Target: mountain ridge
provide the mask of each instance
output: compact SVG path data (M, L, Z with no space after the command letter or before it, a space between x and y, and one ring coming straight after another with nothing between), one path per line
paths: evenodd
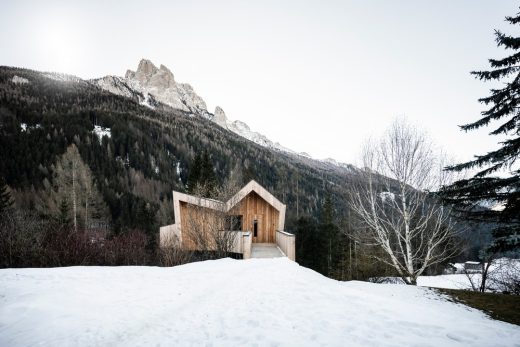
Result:
M138 96L140 104L154 108L154 102L161 102L175 109L181 110L195 116L199 116L210 120L223 128L260 145L268 148L320 161L344 168L352 165L340 162L333 159L315 159L304 152L299 153L291 149L271 140L264 135L252 130L247 123L240 120L229 121L224 111L220 106L216 106L213 113L208 111L205 101L195 92L193 87L187 83L179 83L175 81L174 75L169 68L162 64L157 68L150 60L142 58L135 71L128 69L124 77L120 77L111 75L91 80L90 81L103 89L116 94L131 97ZM152 104L148 103L147 98L152 99Z
M106 90L91 82L61 74L52 74L22 68L0 67L0 158L0 173L14 193L18 208L25 210L37 210L54 217L58 211L46 208L47 193L55 186L56 164L71 145L77 146L82 161L91 169L93 179L110 211L110 221L115 231L143 228L152 234L155 224L138 224L147 220L137 216L155 215L158 225L171 224L171 190L185 191L188 176L196 154L205 151L209 153L214 171L220 183L230 179L234 172L239 172L241 183L254 179L269 190L288 206L288 222L302 215L317 216L326 192L331 192L341 209L345 208L342 197L348 181L354 177L355 171L299 155L262 146L221 127L212 120L167 106L150 95L146 106L144 94L126 86L126 80L110 76L113 83L121 82L117 90L121 95Z

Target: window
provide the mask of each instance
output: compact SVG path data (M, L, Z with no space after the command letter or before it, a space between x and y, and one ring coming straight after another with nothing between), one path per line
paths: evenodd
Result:
M229 215L231 216L226 216L226 219L225 223L226 230L234 231L238 231L242 230L242 215Z
M257 237L258 229L258 221L256 220L255 219L253 223L254 237Z

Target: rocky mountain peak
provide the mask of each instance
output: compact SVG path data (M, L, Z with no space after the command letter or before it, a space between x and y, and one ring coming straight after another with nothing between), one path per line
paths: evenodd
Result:
M227 128L227 125L228 121L225 113L221 107L217 106L216 106L212 120L214 122L224 128Z
M128 70L124 78L114 79L101 78L93 81L100 87L113 93L138 98L140 104L153 108L156 103L160 102L175 109L181 110L191 115L203 117L212 121L222 127L262 146L285 152L295 153L279 144L271 141L263 135L251 130L247 124L238 120L232 122L228 120L226 115L222 108L218 106L215 108L214 115L208 112L205 101L196 93L191 85L187 83L179 83L174 80L174 75L166 66L161 64L158 69L149 59L142 59L139 63L136 71Z
M172 107L195 115L211 118L211 114L207 111L205 101L199 96L198 96L190 85L185 83L176 83L174 76L170 69L161 64L158 69L149 59L142 59L139 63L136 71L128 70L125 76L126 83L144 95L152 95L154 99Z
M151 76L155 73L156 73L158 69L157 68L150 60L146 59L141 59L140 63L139 61L138 67L136 71L136 74L141 74L147 76Z

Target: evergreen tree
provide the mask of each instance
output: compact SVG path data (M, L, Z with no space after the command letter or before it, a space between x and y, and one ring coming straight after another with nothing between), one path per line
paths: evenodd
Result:
M9 189L3 177L0 177L0 214L1 214L7 210L12 207L13 203Z
M137 213L136 219L137 229L144 231L147 236L147 247L152 250L156 245L157 230L158 226L156 220L156 208L149 203L143 202L139 203Z
M297 262L301 265L312 269L322 274L326 275L328 272L326 252L327 246L326 240L323 236L319 229L319 226L316 221L308 217L301 217L296 222L295 228L296 240L296 250Z
M489 134L494 135L506 135L507 139L501 142L501 147L484 155L477 155L474 160L449 167L453 171L461 171L469 169L478 169L477 173L471 178L458 181L451 185L443 188L442 192L446 202L451 203L472 218L500 223L498 228L494 232L495 240L489 249L495 252L517 249L520 245L520 170L512 168L519 158L520 150L520 37L513 37L496 30L495 33L497 45L513 51L513 55L500 59L488 59L492 70L486 71L475 71L471 73L482 81L501 81L505 87L498 89L491 89L489 96L478 100L489 108L482 112L482 117L475 122L461 126L462 130L467 131L478 129L489 125L491 121L501 122L499 126ZM514 17L506 17L506 21L513 25L520 25L520 13ZM497 209L489 209L481 208L482 202L504 207ZM507 172L506 176L496 176L496 172Z
M66 199L64 198L62 198L60 205L58 217L58 222L59 220L60 224L69 224L70 222L70 216L69 218L70 209Z
M334 207L330 191L327 191L322 208L321 206L320 223L318 229L318 235L322 240L321 242L324 247L324 255L326 259L327 276L331 276L340 258L341 244L340 229L334 222Z
M194 189L199 182L200 182L202 166L202 158L199 152L197 152L194 158L190 167L190 169L187 181L187 187L189 192L193 192Z
M208 192L212 192L217 185L217 181L216 176L214 170L213 164L210 159L209 153L205 150L202 156L202 162L200 182L202 184L207 188Z
M321 209L321 218L320 222L323 224L332 224L334 216L332 199L331 195L329 191L327 191L325 197L324 202Z
M194 158L188 178L188 191L192 193L196 192L206 197L211 197L217 185L216 175L214 171L213 163L212 163L208 152L205 150L201 153L197 153Z

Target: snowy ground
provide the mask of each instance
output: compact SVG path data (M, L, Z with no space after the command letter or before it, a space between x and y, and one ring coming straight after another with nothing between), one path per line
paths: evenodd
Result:
M227 259L197 263L171 268L141 267L77 267L46 269L0 269L0 346L234 346L238 345L257 346L490 346L520 346L520 327L487 318L483 313L459 304L452 303L427 288L359 282L340 282L328 279L285 258L271 259L253 259L244 261Z
M417 281L418 286L439 288L454 289L458 289L469 290L472 288L470 282L468 278L465 274L452 274L448 275L426 276L420 276ZM471 276L475 279L475 283L480 283L481 274L475 274Z
M472 290L470 279L476 287L480 287L481 278L481 274L477 272L467 275L462 273L432 276L420 276L417 281L419 286L440 288ZM500 292L505 289L501 287L500 282L504 281L508 278L520 278L520 259L514 259L502 258L495 261L490 267L488 275L487 288L489 285L488 291ZM463 264L457 262L456 266L463 271Z

